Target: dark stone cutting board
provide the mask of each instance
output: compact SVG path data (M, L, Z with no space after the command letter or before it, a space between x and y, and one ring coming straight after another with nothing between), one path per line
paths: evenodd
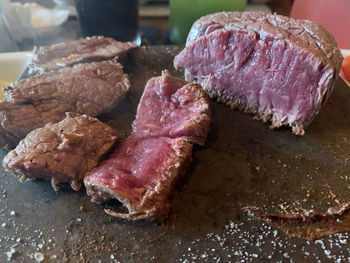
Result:
M241 212L242 207L250 205L261 207L270 212L294 212L312 208L323 211L339 202L350 201L350 89L339 79L334 92L315 120L306 130L306 135L302 137L294 136L287 127L271 131L266 123L253 120L251 115L230 109L224 105L212 102L213 118L212 127L205 147L194 147L192 164L173 195L171 216L162 226L147 222L132 223L113 218L104 213L103 208L123 209L117 204L98 205L90 202L83 189L78 193L65 186L57 193L53 191L49 182L33 181L20 184L14 176L0 169L0 261L4 263L11 254L14 262L35 262L34 256L44 258L44 262L269 262L335 262L346 262L350 260L349 233L336 234L313 242L287 236L283 232L251 218ZM136 56L135 65L128 68L133 87L124 100L110 114L100 117L127 137L129 133L139 99L147 79L161 74L163 68L176 75L182 75L173 69L172 60L180 47L142 47ZM7 153L2 150L1 159Z

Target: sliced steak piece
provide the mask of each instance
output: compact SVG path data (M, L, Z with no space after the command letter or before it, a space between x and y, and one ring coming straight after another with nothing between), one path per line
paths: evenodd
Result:
M112 109L129 89L130 85L128 75L124 73L121 64L109 61L75 65L73 68L64 68L56 72L49 72L26 79L21 80L4 89L6 101L0 103L0 147L7 145L12 146L25 137L27 133L36 128L44 126L47 122L57 122L61 120L65 117L65 112L76 112L93 116L108 112Z
M133 124L133 134L140 137L164 137L177 138L183 136L187 137L191 141L203 145L209 132L211 118L209 98L198 84L190 83L178 78L172 77L168 71L164 71L161 77L154 77L148 81L138 107L136 118Z
M88 173L84 180L88 195L92 196L92 200L100 203L112 199L119 199L128 209L130 213L124 214L106 210L110 215L131 220L154 218L160 222L166 219L169 213L170 205L168 198L176 183L191 161L192 143L197 143L203 145L209 132L211 115L208 97L197 84L190 84L181 79L172 77L169 72L164 71L162 76L149 79L139 104L136 118L133 123L132 134L124 144L108 159Z
M76 64L97 61L108 60L117 57L123 60L127 57L129 52L136 49L137 45L131 42L119 42L111 38L107 38L101 36L97 37L94 37L76 40L77 41L63 42L47 46L37 47L34 51L35 55L32 61L29 69L30 73L41 73L45 71L52 71L64 67L70 67Z
M95 168L86 175L84 182L88 195L92 196L92 201L100 203L112 199L117 199L123 203L129 210L128 214L118 213L107 209L106 212L114 216L131 220L155 218L159 221L163 221L168 215L170 207L168 197L179 178L184 172L191 160L192 144L188 142L186 138L179 138L173 139L164 137L154 138L137 138L131 136L121 147L116 150L110 158L106 160L99 166Z
M81 183L86 173L100 162L102 158L113 148L119 138L117 134L112 128L96 119L85 115L67 114L66 118L59 122L54 124L50 123L41 128L32 131L21 141L17 147L6 155L3 161L3 166L21 178L22 183L28 178L31 179L42 178L47 180L51 180L53 188L58 191L57 183L62 182L70 182L72 188L76 191L80 189Z
M297 20L274 14L226 12L209 15L201 18L192 26L185 49L174 59L175 68L185 68L185 78L189 81L196 81L201 84L209 96L236 108L255 114L258 119L268 120L272 121L271 129L285 124L292 126L293 132L298 135L304 135L304 129L316 116L331 93L339 73L342 57L333 38L324 28L309 21Z

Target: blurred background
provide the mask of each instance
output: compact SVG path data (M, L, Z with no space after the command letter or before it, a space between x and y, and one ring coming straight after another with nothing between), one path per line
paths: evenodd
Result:
M184 17L184 12L178 10L196 10L206 2L210 6L217 5L221 2L229 3L228 8L249 11L260 11L270 13L274 12L284 15L290 15L293 0L231 0L209 1L198 0L201 4L194 8L188 6L191 1L185 0L173 0L169 6L169 0L114 0L110 1L102 0L0 0L0 36L0 52L30 50L36 45L47 45L62 41L73 40L97 32L92 26L99 27L104 35L108 35L108 31L123 32L118 35L111 35L118 40L132 40L141 45L156 45L183 44L183 39L174 37L171 42L171 29L181 29L185 25L180 17ZM107 5L103 8L108 9L110 14L119 14L109 17L102 9L102 3L109 2L117 3L117 9ZM170 11L171 7L174 13L172 26L170 19ZM93 2L99 2L98 6L92 6ZM99 16L99 8L103 14ZM116 17L120 17L118 21L114 21ZM81 19L81 27L79 21L79 15ZM93 17L96 21L90 21ZM175 21L174 17L179 19ZM91 2L90 6L86 5Z

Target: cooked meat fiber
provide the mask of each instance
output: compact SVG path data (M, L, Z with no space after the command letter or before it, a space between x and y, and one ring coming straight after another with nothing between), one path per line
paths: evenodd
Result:
M109 61L75 65L73 68L64 68L56 72L49 72L26 79L21 80L4 89L5 97L6 101L0 102L0 147L7 145L12 146L25 137L29 132L50 122L57 122L61 120L65 117L65 112L75 112L95 116L110 111L118 102L128 90L130 86L130 82L128 76L124 73L121 64Z
M173 138L186 137L191 141L203 146L209 131L211 118L209 98L198 84L190 83L178 78L172 77L168 71L164 71L162 77L155 77L149 80L146 86L138 107L136 118L133 124L133 134L139 137L159 137L163 136Z
M94 37L76 40L77 41L63 42L47 46L38 47L34 51L35 55L30 66L30 71L41 73L45 71L51 71L68 66L70 67L76 64L97 61L107 60L118 57L122 60L126 58L131 51L135 50L137 46L131 42L119 42L111 38L107 38L101 36L97 37Z
M304 135L304 129L316 116L331 93L339 73L342 57L333 38L323 27L309 21L297 20L274 14L229 12L209 15L201 18L194 23L188 37L185 49L174 59L175 68L185 68L185 80L199 82L210 96L231 106L256 115L257 119L272 120L271 128L287 125L292 126L293 132L298 135Z
M147 84L139 104L136 118L133 124L132 134L127 140L110 158L87 174L84 180L88 195L92 196L93 201L102 202L112 199L119 199L130 211L126 214L117 213L110 210L105 211L114 216L131 220L154 218L159 221L165 220L169 213L170 205L168 198L175 184L183 173L190 162L192 150L192 143L198 143L203 145L208 134L210 125L210 110L208 97L197 84L190 84L180 79L173 77L165 70L162 76L150 79Z
M112 128L96 119L85 115L67 114L66 118L59 122L54 124L50 123L29 133L19 144L16 148L8 153L3 160L3 166L17 175L23 183L27 178L31 179L42 178L47 180L51 180L53 188L58 191L57 183L62 182L70 182L72 188L76 191L80 189L81 183L86 173L100 162L102 157L106 155L112 149L119 137Z
M87 174L84 180L88 195L92 196L92 200L99 203L112 199L117 199L123 203L129 210L128 214L118 213L106 209L106 212L114 216L131 220L154 218L161 221L168 216L170 205L168 197L179 178L184 172L191 160L192 144L188 142L186 138L178 138L174 139L163 137L142 139L134 137L130 137L120 148L116 150L110 158Z

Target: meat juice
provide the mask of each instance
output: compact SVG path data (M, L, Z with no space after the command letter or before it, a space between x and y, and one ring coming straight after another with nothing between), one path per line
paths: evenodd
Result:
M171 41L175 44L185 44L188 33L190 30L192 25L196 20L202 16L212 13L224 11L243 11L245 8L247 0L184 0L170 0L170 35Z
M111 37L120 41L131 41L136 38L138 29L138 0L75 0L76 9L77 11L83 36L88 37L86 36L102 35L106 37Z

